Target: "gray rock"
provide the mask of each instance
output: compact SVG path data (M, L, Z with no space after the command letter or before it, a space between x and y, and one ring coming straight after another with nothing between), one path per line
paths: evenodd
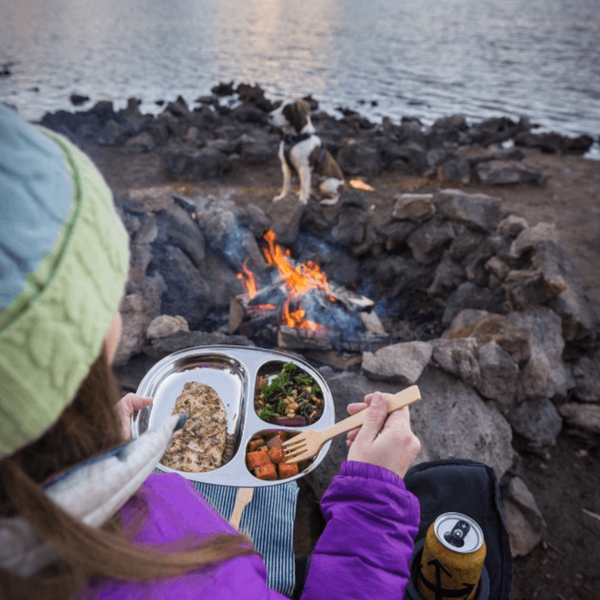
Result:
M532 266L542 273L547 286L560 291L554 295L549 304L554 311L561 316L563 323L563 334L568 341L586 341L596 337L596 330L599 320L598 315L593 305L580 286L574 266L563 247L552 241L541 241L536 244L535 251L532 261Z
M469 161L466 157L459 156L457 157L453 157L444 163L439 170L442 180L447 183L457 183L468 184L471 180L471 167Z
M477 323L491 315L488 311L479 309L464 309L457 314L452 320L450 325L445 331L442 337L445 338L458 338L467 337L471 335Z
M512 161L494 160L479 163L476 167L476 173L482 183L489 185L505 185L523 183L534 183L538 185L544 185L546 180L541 170L524 164Z
M569 403L560 406L559 411L565 422L569 427L573 427L595 435L600 434L600 404L587 404Z
M367 177L372 177L376 175L381 171L382 165L382 160L378 151L362 142L357 144L355 140L348 140L339 151L336 158L339 165L342 171L346 176L351 175L357 175Z
M410 221L401 221L390 226L385 233L385 247L387 251L394 251L403 246L410 235L418 226L418 224Z
M167 209L156 214L156 224L158 231L154 244L162 246L168 244L179 248L192 262L197 267L201 265L205 257L205 240L196 223L187 211L177 204L173 203Z
M218 150L210 148L204 148L200 150L173 149L166 152L163 156L163 164L168 177L173 180L202 181L215 178L225 174L232 170L233 165L230 159L224 154Z
M478 345L476 340L470 336L465 338L451 339L446 339L440 338L432 341L433 350L432 357L434 362L444 371L458 377L471 387L476 388L479 384L481 374L477 355Z
M514 310L523 310L548 303L565 290L565 285L558 284L554 281L548 280L540 270L514 270L510 271L503 283L507 298L510 305Z
M501 200L482 194L468 194L461 191L448 189L435 194L433 200L441 214L448 219L475 229L490 233L495 231L501 217Z
M339 210L357 209L362 212L365 212L369 210L369 201L362 191L351 189L349 190L343 190L340 195L338 207Z
M189 327L185 318L181 316L161 315L153 319L149 325L146 334L147 339L151 340L168 337L181 331L185 332L189 332Z
M476 252L479 248L487 243L487 237L484 233L470 229L467 227L462 225L457 227L458 232L450 247L451 254L454 260L461 263L471 255Z
M301 227L317 233L324 233L328 231L330 224L324 213L323 208L318 204L313 202L309 202L304 211L301 221Z
M523 229L512 243L510 251L510 256L515 259L520 258L523 253L536 247L539 242L546 241L559 242L558 233L554 224L540 222L533 227Z
M96 144L103 146L110 146L119 145L125 139L125 129L113 119L109 119L102 129L96 134Z
M547 307L538 307L521 312L511 312L507 316L510 321L517 326L529 330L533 336L532 356L537 351L545 354L548 360L550 371L548 381L548 387L544 395L547 399L556 396L565 397L569 388L569 375L562 359L565 344L562 334L562 326L560 317Z
M517 326L509 320L506 316L500 315L490 315L475 323L471 334L477 341L480 346L493 341L497 343L504 351L508 353L517 364L520 364L528 361L531 355L533 346L533 336L529 330L525 328Z
M156 315L156 308L153 304L152 300L146 298L140 293L125 295L120 304L120 311L122 319L122 333L120 343L114 361L114 365L121 365L126 363L132 356L140 351L144 345L146 331L149 324Z
M290 195L276 202L272 202L268 209L267 213L272 225L272 229L279 243L286 246L293 244L298 235L303 214L305 210L305 205L300 202L297 197Z
M144 213L145 212L156 212L165 210L173 203L173 194L170 189L163 187L147 188L132 190L129 191L127 196L123 199L126 208L131 211Z
M132 243L136 245L141 245L150 244L155 241L158 235L158 228L155 217L153 213L145 213L140 220L140 225L134 236L132 238Z
M166 285L166 289L162 297L160 314L183 315L193 328L201 322L212 304L212 290L209 284L183 251L174 246L168 245L154 249L153 258L151 265L163 276ZM144 333L149 323L144 327Z
M242 144L241 157L242 162L249 165L264 165L276 160L277 156L277 148L275 145L259 141L254 140L251 142L246 142Z
M511 467L513 461L512 432L509 424L497 409L481 400L475 391L456 378L430 366L425 371L418 383L424 400L411 407L411 421L415 432L426 449L429 459L434 460L440 458L466 458L482 462L494 468L499 478Z
M515 406L506 417L516 433L526 439L530 446L535 449L544 450L555 445L556 439L562 428L562 419L553 403L545 398L522 402Z
M362 243L365 237L365 226L368 220L368 213L364 210L352 207L348 209L340 211L337 222L331 233L332 238L338 243L344 246L356 246Z
M480 372L479 384L477 388L481 395L488 399L494 400L504 414L509 411L514 401L516 393L516 386L519 372L518 367L509 354L503 350L494 340L481 346L477 355Z
M136 285L145 280L147 268L151 261L152 257L152 250L151 245L147 244L140 245L138 244L132 244L130 250L130 257L127 288L128 293L133 293Z
M442 117L437 119L432 126L432 129L456 129L461 131L465 131L468 129L468 125L466 119L463 115L456 114L445 117Z
M156 147L156 143L153 136L147 132L142 132L137 135L131 138L125 143L125 147L131 152L147 153L153 151Z
M451 223L438 218L434 218L423 225L410 234L407 240L407 244L411 249L415 260L421 264L428 265L439 260L445 247L449 245L454 238L455 234Z
M253 233L240 225L244 215L243 211L230 201L218 201L206 198L205 204L199 206L196 215L198 226L211 249L220 256L225 259L230 266L238 272L241 271L242 265L246 258L250 258L254 267L261 269L267 267Z
M492 256L485 264L485 268L496 277L501 281L505 279L508 275L511 269L504 261L497 256Z
M271 228L271 220L261 208L252 204L245 205L245 210L250 226L252 232L256 238L262 238L266 232Z
M519 374L519 387L518 394L519 400L533 400L546 398L549 387L551 372L550 362L547 355L537 344L533 349L530 358L521 370Z
M485 310L489 310L490 312L501 313L505 312L505 290L501 287L494 289L478 286L472 282L467 281L461 284L448 298L442 320L443 326L448 326L461 311L467 308Z
M504 515L506 526L509 534L512 557L524 556L530 553L542 539L546 531L546 525L535 499L522 479L514 476L502 490Z
M377 380L394 381L407 385L413 385L418 380L431 357L433 349L430 343L417 341L389 345L373 353L369 352L363 352L362 368L366 375Z
M574 396L581 402L600 402L600 353L596 353L594 357L583 356L579 358L573 366L572 372L575 382Z
M450 250L446 250L443 255L435 271L435 276L433 281L427 291L430 296L441 296L446 297L448 293L457 288L465 279L465 272L464 268L453 260Z
M592 341L597 338L597 330L599 322L598 314L594 306L578 285L575 287L570 286L554 298L550 304L551 308L562 318L563 326L563 335L567 341Z
M509 215L498 224L497 233L502 236L508 238L515 238L523 231L529 227L528 223L524 218L513 215Z
M434 194L398 194L395 198L395 204L392 213L393 219L404 220L409 220L418 222L428 220L434 216L437 211L432 199Z
M475 251L471 253L463 260L462 265L464 268L467 279L482 287L488 286L488 272L485 267L485 265L493 253L491 246L486 239L486 242L480 245Z

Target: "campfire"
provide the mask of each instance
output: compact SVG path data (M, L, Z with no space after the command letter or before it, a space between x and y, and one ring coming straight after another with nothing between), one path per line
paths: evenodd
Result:
M250 268L250 259L245 260L241 271L237 276L246 291L231 300L229 319L229 333L240 331L247 335L253 335L265 327L276 331L278 346L285 348L348 351L361 351L388 342L389 338L373 308L375 303L366 297L330 282L320 265L309 260L303 263L295 262L290 251L277 244L274 232L270 229L264 236L267 245L261 248L268 268L261 271Z

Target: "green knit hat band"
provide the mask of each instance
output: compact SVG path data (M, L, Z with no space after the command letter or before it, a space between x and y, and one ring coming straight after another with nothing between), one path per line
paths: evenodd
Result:
M72 400L100 351L112 317L124 292L129 258L127 234L114 208L111 192L92 162L79 150L60 136L46 132L62 149L73 184L72 208L53 249L28 276L23 291L0 315L0 457L11 453L38 438L55 423L64 409Z

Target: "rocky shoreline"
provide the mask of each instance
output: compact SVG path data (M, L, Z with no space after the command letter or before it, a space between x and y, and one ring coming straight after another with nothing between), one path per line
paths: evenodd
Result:
M346 416L345 406L373 390L391 391L417 382L427 400L412 409L414 427L424 446L419 460L452 457L471 458L492 465L500 478L514 556L525 556L547 538L546 524L535 495L520 476L520 467L528 455L544 458L566 432L593 446L600 433L599 319L594 305L585 294L553 223L528 224L526 220L507 213L493 191L508 186L545 186L546 173L523 160L527 148L561 155L584 153L595 140L534 133L531 123L498 117L470 127L460 115L441 119L428 129L412 118L376 125L346 109L339 119L318 111L318 103L311 98L315 126L347 176L369 180L390 172L435 182L435 189L396 193L386 207L373 210L373 199L367 192L345 190L338 206L324 211L315 201L303 207L292 196L265 208L213 195L177 193L173 186L217 180L237 170L275 167L279 134L267 126L266 114L275 107L258 86L219 84L192 109L181 99L166 105L160 116L141 115L138 101L131 98L126 109L115 112L110 102L101 102L86 112L45 114L40 123L69 137L85 149L114 149L125 156L152 155L169 186L140 189L116 195L116 202L131 238L132 264L122 311L126 328L117 370L123 388L132 391L148 368L164 355L189 346L210 344L277 345L272 330L248 331L249 336L230 333L228 318L231 297L243 292L236 274L249 256L260 269L263 233L272 228L280 242L300 259L319 257L325 271L336 283L369 295L376 303L388 340L357 354L295 350L319 367L334 393L337 419ZM319 469L302 481L305 492L318 501L346 452L338 440ZM470 183L489 188L488 193L467 193L458 188ZM229 107L221 99L234 96L236 102ZM305 507L310 519L319 519Z
M554 133L535 133L535 125L523 118L516 122L506 117L494 118L470 126L460 114L439 119L427 130L416 118L403 118L399 125L386 118L380 127L354 111L340 107L341 119L319 111L312 115L318 133L336 158L346 176L373 177L385 171L401 171L429 175L435 172L446 183L467 183L475 180L491 186L531 182L543 186L544 178L540 172L523 164L523 153L518 148L538 148L544 152L558 154L584 154L595 141L588 134L572 138ZM141 100L130 98L126 109L115 111L111 102L101 101L89 110L77 112L60 111L44 115L40 123L66 135L81 145L123 146L130 153L160 152L166 175L174 181L202 181L224 175L241 163L255 167L275 161L279 134L267 126L267 114L276 106L258 85L219 84L213 88L213 95L199 97L194 108L189 107L183 98L166 104L159 115L142 114L139 109ZM318 111L318 102L311 97L307 97L313 111ZM81 97L72 97L72 103L79 105Z

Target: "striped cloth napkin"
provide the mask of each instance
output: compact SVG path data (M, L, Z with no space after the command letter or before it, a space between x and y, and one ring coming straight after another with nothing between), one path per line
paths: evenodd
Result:
M298 492L298 484L294 481L289 483L255 488L252 502L244 509L240 525L240 530L250 535L256 549L262 556L267 568L269 587L291 597L295 586L295 561L293 540L294 536L294 525ZM231 517L238 487L233 487L193 482L196 489L202 494L209 504L227 520Z

